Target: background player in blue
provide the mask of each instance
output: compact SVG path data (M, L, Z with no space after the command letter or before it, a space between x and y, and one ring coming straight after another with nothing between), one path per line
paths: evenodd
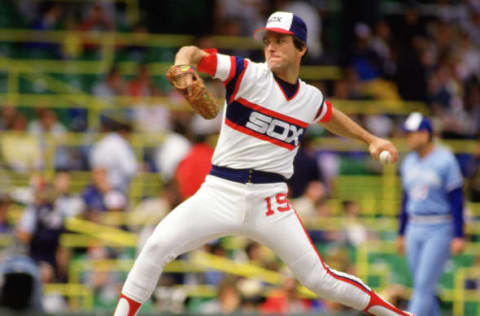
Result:
M300 63L306 51L307 28L302 19L290 12L275 12L268 20L262 37L266 63L256 63L244 58L220 54L213 50L205 51L193 46L182 47L176 55L175 65L181 65L185 74L179 78L186 87L193 81L189 69L194 65L201 71L223 82L226 90L226 101L220 134L212 159L212 168L201 187L195 194L171 211L159 224L144 246L126 280L114 316L135 316L140 306L150 298L165 265L179 255L196 248L210 240L232 234L243 235L269 247L290 267L297 279L321 297L379 316L403 316L412 315L396 308L384 300L358 278L332 269L324 262L309 238L300 219L287 198L288 188L285 180L293 174L293 161L304 132L309 125L320 123L334 133L363 141L367 145L372 156L377 160L382 151L388 151L396 162L398 155L397 150L389 141L372 135L330 104L317 88L299 79Z
M431 122L420 113L411 113L405 122L404 127L408 147L411 151L405 158L401 165L401 178L404 192L397 245L400 251L406 250L407 259L413 277L414 289L409 306L409 311L419 316L434 316L439 315L439 307L435 295L435 287L443 272L445 264L452 254L456 254L462 251L464 247L463 228L463 181L459 166L454 155L448 150L433 143L433 131Z

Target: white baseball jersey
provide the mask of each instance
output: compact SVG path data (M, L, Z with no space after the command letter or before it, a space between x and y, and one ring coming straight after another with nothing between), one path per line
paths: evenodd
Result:
M290 98L285 93L266 63L255 63L247 59L219 54L211 55L203 59L210 59L208 69L200 63L199 69L209 73L215 78L220 79L226 86L226 106L219 139L211 162L215 165L239 169L253 169L281 174L288 179L293 173L293 161L307 127L311 124L330 117L331 107L319 89L299 80L296 93Z

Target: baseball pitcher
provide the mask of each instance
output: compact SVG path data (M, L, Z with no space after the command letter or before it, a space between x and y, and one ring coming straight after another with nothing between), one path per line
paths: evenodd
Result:
M182 47L176 55L175 64L166 76L187 99L198 113L208 119L218 114L218 108L212 105L211 99L195 72L195 68L223 82L226 90L225 110L219 138L212 160L211 172L197 193L177 207L159 224L139 255L123 287L114 316L135 316L141 304L148 300L156 286L163 267L179 255L196 248L210 240L227 235L236 234L246 236L269 247L291 268L298 280L321 297L339 302L350 307L375 315L389 316L412 315L396 308L382 299L358 278L332 269L323 261L306 232L300 219L287 198L287 185L285 181L293 174L293 160L305 131L309 125L319 123L334 133L363 141L367 145L372 156L377 159L382 151L389 151L394 163L398 156L396 149L389 141L373 136L331 105L318 89L299 79L301 59L306 52L307 27L299 16L288 12L275 12L269 18L265 27L256 31L254 36L263 41L266 63L256 63L241 57L224 55L212 50L202 50L193 46Z

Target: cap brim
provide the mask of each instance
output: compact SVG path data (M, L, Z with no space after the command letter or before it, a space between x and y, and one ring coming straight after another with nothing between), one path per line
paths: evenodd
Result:
M263 36L267 30L268 31L269 31L282 34L294 35L294 33L281 28L270 28L262 27L257 29L256 29L253 34L253 37L258 40L263 40Z

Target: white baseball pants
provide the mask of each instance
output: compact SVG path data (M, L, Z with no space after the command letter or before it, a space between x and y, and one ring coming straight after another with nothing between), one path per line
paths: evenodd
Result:
M378 305L373 306L372 290L355 277L330 269L322 260L309 238L300 219L287 200L287 187L286 183L260 184L242 184L209 175L197 193L177 207L160 222L142 250L127 278L122 291L124 295L142 304L149 299L156 286L164 266L181 254L197 248L208 241L223 236L235 234L246 236L270 248L288 265L301 283L323 298L338 302L361 311L369 306L368 311L377 315L405 315Z

